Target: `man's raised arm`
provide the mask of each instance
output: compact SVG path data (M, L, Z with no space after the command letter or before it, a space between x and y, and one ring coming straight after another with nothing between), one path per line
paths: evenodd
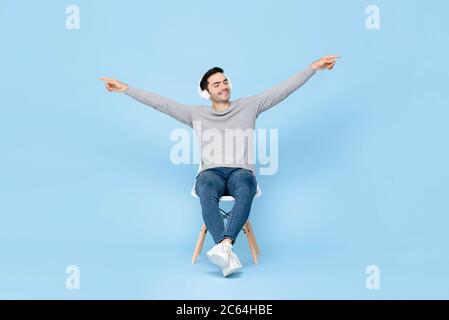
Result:
M152 107L157 110L164 113L189 126L192 127L192 123L191 116L193 107L182 104L168 98L159 95L155 93L146 91L130 86L127 84L117 80L109 78L102 78L98 79L105 82L106 89L111 92L116 92L123 93L142 103Z
M284 100L286 98L305 83L314 75L317 70L327 69L331 70L333 67L337 58L341 57L337 55L330 55L321 58L318 60L312 63L305 69L295 74L286 80L275 86L263 92L252 97L257 107L256 116Z

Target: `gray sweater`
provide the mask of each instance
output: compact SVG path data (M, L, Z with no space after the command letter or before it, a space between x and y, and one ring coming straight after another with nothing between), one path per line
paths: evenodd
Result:
M310 66L304 70L297 73L275 86L259 94L230 101L230 105L226 110L218 111L209 106L197 105L185 105L151 92L146 91L130 86L125 93L136 100L164 113L193 128L198 141L201 158L201 171L216 167L237 167L249 169L256 175L253 143L256 119L262 113L279 103L304 84L316 72Z

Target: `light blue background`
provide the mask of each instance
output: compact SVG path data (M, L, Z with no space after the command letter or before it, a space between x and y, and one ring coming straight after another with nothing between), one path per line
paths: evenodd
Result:
M56 299L362 299L449 298L448 217L449 171L448 130L448 3L443 1L143 1L2 1L0 8L1 59L0 178L0 298ZM97 78L107 75L187 104L203 104L196 91L197 80L209 67L222 66L233 81L232 99L254 94L273 86L325 54L342 54L333 71L321 71L297 92L259 118L258 127L279 129L279 170L275 176L258 176L263 195L254 202L250 218L262 252L259 266L252 265L244 233L240 234L235 248L245 266L242 272L227 279L202 254L195 265L189 263L202 220L199 201L189 195L197 168L196 164L175 166L169 160L171 130L188 127L124 95L108 93ZM81 11L81 30L65 29L65 6L76 3ZM380 6L381 30L365 29L366 7L371 4ZM81 269L81 290L67 290L65 267L74 264ZM376 264L381 270L381 290L367 290L365 267ZM208 235L204 250L210 248L213 239Z

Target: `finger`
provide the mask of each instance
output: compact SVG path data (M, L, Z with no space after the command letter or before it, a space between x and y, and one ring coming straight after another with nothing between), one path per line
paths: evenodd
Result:
M325 57L324 60L329 61L334 61L339 58L341 57L339 56L327 56L329 57Z
M107 81L107 82L111 82L116 81L114 79L105 77L101 77L103 78L99 78L98 80Z
M107 85L111 85L114 83L110 81L105 81L104 84Z

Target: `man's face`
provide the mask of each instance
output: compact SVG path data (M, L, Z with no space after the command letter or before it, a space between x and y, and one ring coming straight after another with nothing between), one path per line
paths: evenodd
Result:
M216 73L214 74L208 78L208 86L207 88L209 92L212 101L219 102L225 102L229 101L230 98L231 90L229 86L227 78L221 73Z

